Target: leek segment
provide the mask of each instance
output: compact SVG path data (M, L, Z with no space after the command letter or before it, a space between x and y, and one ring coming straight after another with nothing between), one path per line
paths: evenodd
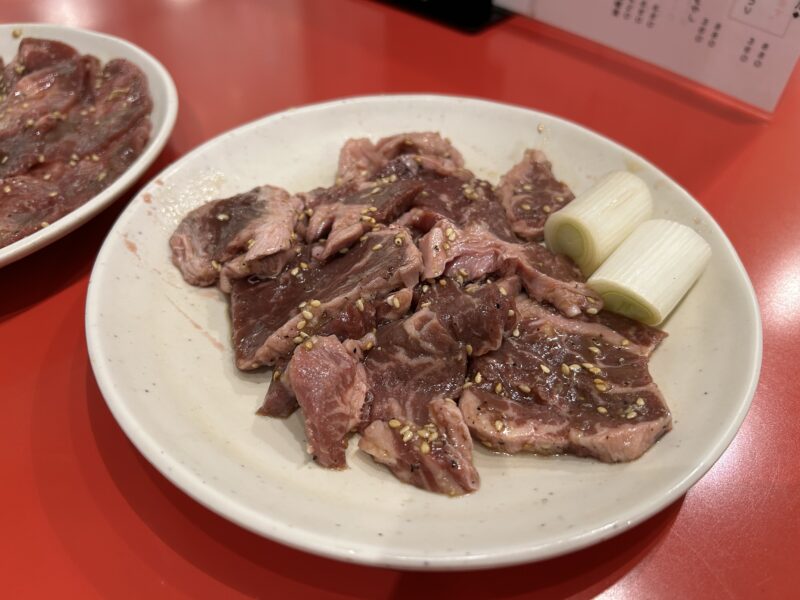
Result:
M651 220L642 224L623 242L588 280L588 285L602 296L604 308L650 325L657 325L663 322L696 281L710 260L711 252L710 246L702 237L689 227L668 220Z
M548 247L553 252L566 255L573 259L586 277L594 272L637 226L652 215L653 205L651 194L645 182L631 173L619 171L610 173L597 182L594 186L548 218L545 227L545 240Z

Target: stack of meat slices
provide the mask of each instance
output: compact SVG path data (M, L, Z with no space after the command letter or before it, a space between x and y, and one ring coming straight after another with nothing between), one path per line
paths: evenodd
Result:
M152 101L144 72L125 59L114 59L104 65L94 56L80 54L72 47L57 41L27 38L20 42L17 56L7 65L0 64L0 249L50 224L83 204L104 189L126 170L143 151L150 137Z
M260 414L285 418L299 407L304 417L308 452L319 465L337 470L346 467L345 450L352 433L359 432L359 447L401 480L430 491L458 496L478 489L480 477L473 463L473 437L488 447L501 452L570 453L610 462L635 460L671 428L670 412L648 372L648 359L665 333L602 310L602 300L586 286L578 269L566 257L554 255L540 244L546 216L574 198L568 188L553 176L551 165L540 151L531 150L494 186L468 172L458 151L437 133L408 133L372 142L363 138L347 141L341 152L335 186L294 195L270 186L205 204L187 215L170 239L173 261L191 285L217 285L229 295L237 366L244 371L270 365L274 372Z

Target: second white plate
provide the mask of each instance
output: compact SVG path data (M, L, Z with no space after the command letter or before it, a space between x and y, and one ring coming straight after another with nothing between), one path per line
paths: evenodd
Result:
M173 129L177 114L178 104L177 92L169 74L159 61L137 46L120 38L92 31L58 25L42 24L0 24L0 54L7 62L16 55L20 39L11 34L17 30L24 37L34 37L60 41L69 44L83 54L91 54L97 57L104 63L114 58L124 58L139 67L147 77L153 104L151 116L152 128L150 139L140 156L113 183L82 205L60 219L26 237L0 249L0 267L20 259L68 234L109 206L139 178L160 154Z

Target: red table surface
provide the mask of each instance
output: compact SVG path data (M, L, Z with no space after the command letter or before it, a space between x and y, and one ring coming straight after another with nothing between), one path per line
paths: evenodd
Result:
M700 98L612 54L576 44L520 16L473 36L368 1L56 0L2 0L0 18L3 22L49 21L95 29L127 38L157 56L174 76L181 104L175 132L148 178L199 143L243 122L293 106L344 96L388 92L435 92L485 97L552 112L590 127L644 155L684 186L714 215L739 252L758 293L764 325L764 358L760 382L750 413L729 449L707 475L680 500L636 528L589 549L541 563L470 573L414 573L339 563L293 550L245 531L204 509L163 478L131 445L107 410L89 366L84 331L84 305L88 279L98 247L133 191L86 226L40 252L0 270L0 388L4 407L0 423L0 597L243 597L376 598L452 596L518 598L796 597L800 574L800 399L794 355L800 336L800 185L800 72L796 71L771 122L758 121ZM726 343L738 343L735 329Z

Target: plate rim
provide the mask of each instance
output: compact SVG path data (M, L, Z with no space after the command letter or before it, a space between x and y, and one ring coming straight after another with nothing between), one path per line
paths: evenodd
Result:
M758 385L763 353L763 330L759 304L750 278L738 254L726 234L701 203L670 177L644 157L623 145L578 123L547 112L516 104L466 96L424 93L420 94L383 94L351 96L293 107L263 116L228 130L203 142L167 167L139 191L120 215L101 247L90 277L86 300L85 326L89 357L98 386L117 423L137 449L165 478L193 499L216 514L255 534L299 550L342 561L373 566L413 570L441 570L488 569L549 559L590 546L622 533L658 513L688 491L719 459L734 439L749 410ZM346 549L330 543L332 536L288 527L268 514L246 507L224 496L179 462L162 453L152 435L139 426L123 400L116 396L110 370L102 359L101 340L92 333L94 314L99 314L100 292L97 282L97 271L112 248L118 230L132 215L153 181L167 178L223 138L240 134L297 113L310 113L349 104L380 102L422 101L474 103L540 115L606 143L640 161L685 194L720 233L724 244L733 257L737 273L744 281L755 341L750 357L753 367L738 411L708 453L657 501L649 504L645 510L622 510L614 521L602 527L540 546L512 547L504 551L481 552L470 555L421 556L404 554L365 544Z
M54 23L0 23L0 36L19 28L25 33L26 29L33 30L33 36L37 31L55 30L70 31L89 38L102 39L122 46L126 46L152 67L165 87L166 95L164 122L162 126L148 142L148 146L136 160L110 185L78 207L48 226L20 239L0 249L0 268L13 263L51 244L77 229L105 210L133 185L159 157L173 131L177 117L179 102L176 86L170 74L160 61L147 51L132 42L117 36L89 29ZM83 54L92 52L79 49Z

